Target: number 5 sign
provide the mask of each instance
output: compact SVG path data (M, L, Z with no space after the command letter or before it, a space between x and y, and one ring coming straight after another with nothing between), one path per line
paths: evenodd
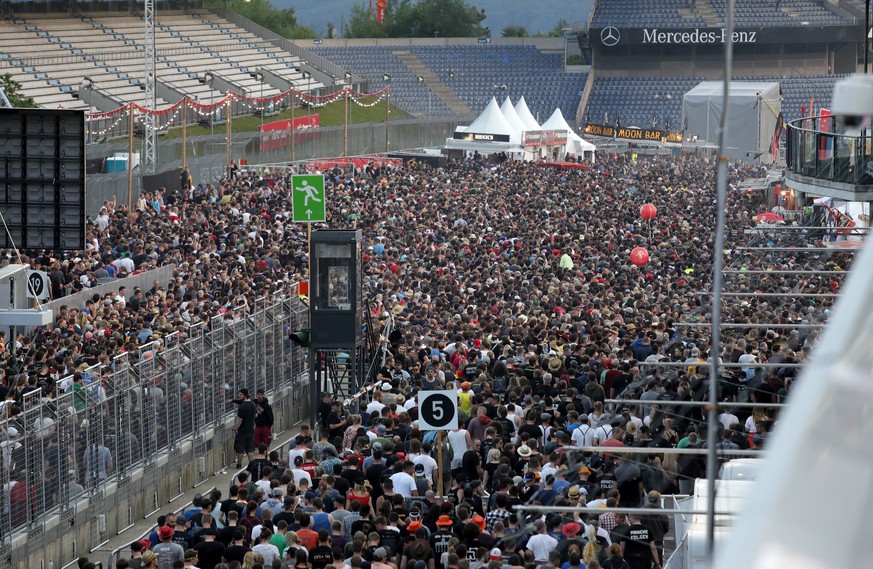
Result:
M459 424L458 411L457 390L434 390L432 391L422 391L418 392L419 426L420 431L448 430L457 429Z

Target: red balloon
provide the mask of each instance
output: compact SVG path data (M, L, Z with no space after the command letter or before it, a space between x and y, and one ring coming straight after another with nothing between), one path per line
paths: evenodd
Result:
M641 247L637 247L632 250L630 256L631 262L635 265L639 267L646 265L649 259L649 253L645 248Z
M650 204L644 204L641 208L640 212L641 216L644 220L650 220L655 218L657 213L657 209L654 205L649 203Z

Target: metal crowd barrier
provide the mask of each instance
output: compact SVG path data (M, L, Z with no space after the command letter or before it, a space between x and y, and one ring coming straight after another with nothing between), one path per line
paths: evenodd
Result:
M37 553L54 541L70 538L70 532L77 531L74 550L63 553L74 558L109 541L108 527L120 533L134 524L137 500L146 501L145 518L162 509L157 495L144 497L140 493L159 482L166 473L180 471L183 465L197 464L195 486L207 480L204 455L223 446L232 435L225 426L236 409L231 401L241 387L276 394L297 392L288 388L306 376L306 355L289 341L289 332L305 325L307 310L295 295L259 298L245 307L213 318L208 325L190 326L186 336L167 337L82 371L86 381L82 390L71 388L72 376L59 379L53 392L41 398L39 390L26 395L20 413L13 415L11 403L0 409L0 485L6 490L0 494L0 558L15 562ZM181 478L170 482L170 495L181 496L184 492ZM287 395L283 404L300 405L300 397ZM86 521L89 526L87 540L81 526Z

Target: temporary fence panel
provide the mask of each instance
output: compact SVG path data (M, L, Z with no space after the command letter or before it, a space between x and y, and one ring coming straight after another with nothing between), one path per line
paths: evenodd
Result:
M0 558L15 563L41 555L55 545L64 557L52 559L59 567L133 525L137 519L153 516L189 482L200 485L208 476L205 458L209 451L225 449L233 435L224 425L235 408L230 401L241 387L264 388L276 401L287 422L300 420L307 415L305 351L292 347L287 335L306 321L308 309L297 298L275 295L189 328L185 339L178 333L78 372L85 381L79 382L72 377L59 378L48 393L31 392L22 397L21 406L10 404L0 421L0 483L5 491L0 494ZM215 458L226 465L232 457Z

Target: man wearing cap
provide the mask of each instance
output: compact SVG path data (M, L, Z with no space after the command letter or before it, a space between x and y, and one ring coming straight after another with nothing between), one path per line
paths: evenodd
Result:
M434 551L438 561L441 563L442 555L448 552L449 547L449 543L455 536L452 531L453 519L448 515L443 514L439 516L436 522L437 530L431 535L430 544Z
M572 431L571 436L571 440L575 446L593 446L594 444L595 429L589 424L589 418L587 414L583 414L579 416L579 426Z
M331 404L331 410L327 417L327 426L329 430L329 439L332 443L337 437L341 440L346 426L346 422L342 414L342 404L338 401L333 401Z
M385 547L377 547L373 552L373 560L370 565L371 569L395 569L394 566L387 563L388 556L388 552Z
M217 540L217 531L211 527L205 527L198 535L202 540L193 547L197 554L198 562L201 569L214 569L222 560L225 550L224 544Z
M169 526L163 526L157 530L160 542L153 546L152 550L157 557L159 569L173 569L173 565L176 561L180 561L184 562L184 555L185 549L172 541L175 533L173 528ZM143 563L144 567L147 564Z
M129 560L131 569L141 569L142 565L142 558L144 550L142 541L133 541L130 546L131 554Z
M470 416L472 408L472 390L471 392L472 385L470 381L465 381L460 384L460 389L458 393L458 404L459 408L466 416Z
M582 552L586 541L581 535L583 527L577 522L571 522L563 525L561 531L564 537L559 543L555 550L561 557L562 562L569 561L569 551L572 546L576 545L581 553Z

